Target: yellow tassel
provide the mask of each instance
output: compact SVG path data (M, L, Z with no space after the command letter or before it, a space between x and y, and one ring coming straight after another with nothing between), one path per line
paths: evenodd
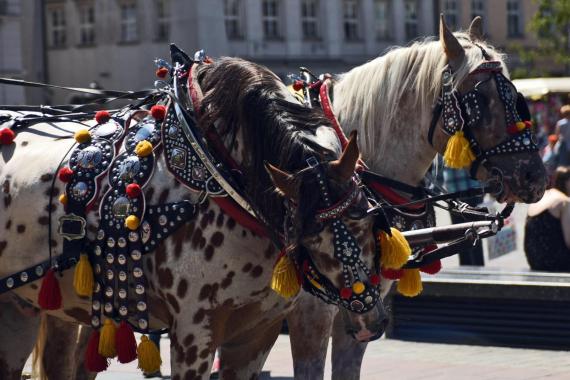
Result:
M87 254L81 254L80 259L75 268L73 285L77 294L80 296L90 296L93 290L94 281L93 270L88 258Z
M138 362L138 366L143 372L148 373L153 373L159 371L162 361L160 356L160 352L157 346L145 335L143 335L137 349Z
M406 269L403 271L403 275L398 282L397 289L401 294L408 297L412 297L416 296L422 292L423 288L420 274L419 269Z
M99 343L98 350L99 354L104 357L111 358L116 356L116 346L115 342L116 328L114 322L110 319L106 319L103 326L101 330Z
M408 260L411 253L411 249L407 241L400 231L395 228L391 228L391 237L384 232L380 232L378 239L380 240L381 266L388 269L400 269Z
M463 131L458 131L448 140L444 156L444 161L446 166L457 169L464 168L470 165L475 159L475 157L470 147L468 140L464 136Z
M271 281L271 288L280 295L285 298L289 298L294 296L300 291L300 286L298 281L295 267L293 262L287 255L283 255L278 261L273 270L273 273Z

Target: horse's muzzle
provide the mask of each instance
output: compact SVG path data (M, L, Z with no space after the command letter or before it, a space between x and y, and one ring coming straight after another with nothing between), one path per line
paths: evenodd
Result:
M340 311L345 328L345 332L350 335L359 342L369 342L380 338L384 333L389 323L389 319L381 300L379 300L375 308L363 314L358 314L341 307Z

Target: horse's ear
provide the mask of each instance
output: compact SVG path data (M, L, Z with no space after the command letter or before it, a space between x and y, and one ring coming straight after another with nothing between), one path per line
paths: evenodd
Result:
M333 177L341 182L347 182L353 175L358 161L360 157L360 152L357 143L357 132L352 130L348 143L339 159L331 162L330 165L331 173Z
M273 183L279 192L281 192L286 198L291 199L295 199L296 195L294 179L292 175L266 162L265 167Z
M483 34L483 21L481 16L476 16L472 21L469 28L468 32L470 39L474 42L479 41L483 41L484 37Z
M449 62L452 64L459 65L463 59L465 53L463 48L457 39L453 34L448 28L445 22L443 14L440 14L440 22L439 35L441 43Z

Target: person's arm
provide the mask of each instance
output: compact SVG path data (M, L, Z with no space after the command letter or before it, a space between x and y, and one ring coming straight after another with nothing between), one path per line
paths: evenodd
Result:
M570 249L570 201L567 200L562 203L561 208L560 219L562 227L563 235L565 243L568 249Z

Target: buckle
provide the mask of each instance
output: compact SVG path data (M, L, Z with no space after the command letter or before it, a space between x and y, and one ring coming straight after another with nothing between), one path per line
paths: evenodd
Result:
M69 241L83 239L85 235L86 220L82 217L72 213L64 215L59 218L58 232L61 236Z

